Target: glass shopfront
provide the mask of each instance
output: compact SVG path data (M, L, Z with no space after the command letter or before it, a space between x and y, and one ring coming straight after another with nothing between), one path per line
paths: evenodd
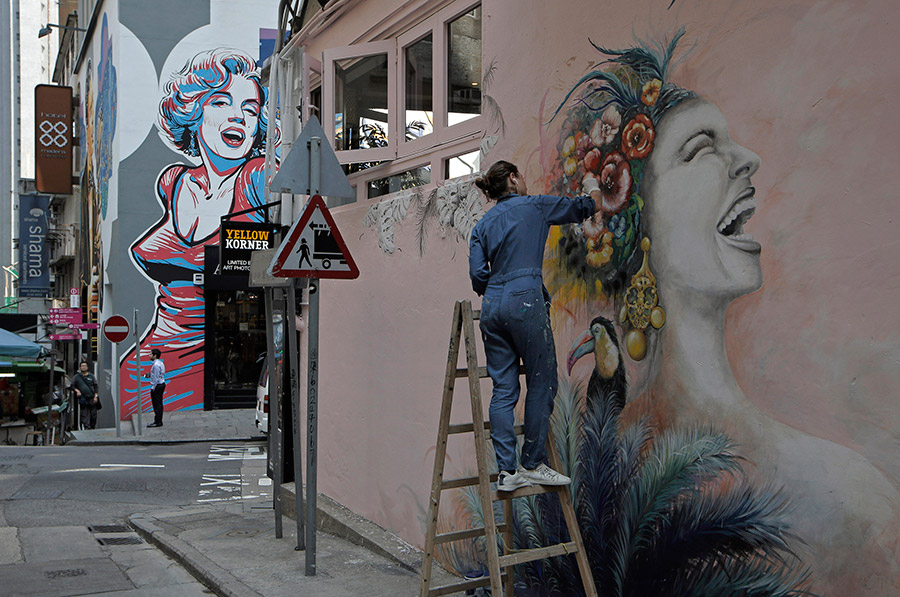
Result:
M208 410L215 408L255 408L256 390L266 350L266 337L264 296L261 290L247 288L245 276L221 276L216 274L213 263L218 264L218 253L207 251L206 257L208 266L204 286L206 306L205 379L204 408Z

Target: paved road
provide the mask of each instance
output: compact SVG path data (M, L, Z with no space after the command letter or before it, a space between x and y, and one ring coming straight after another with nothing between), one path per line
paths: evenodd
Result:
M0 580L0 595L56 596L107 593L132 597L164 595L201 595L210 594L182 568L123 526L128 516L137 512L158 511L167 507L226 502L241 498L241 463L246 459L264 458L263 442L223 442L206 444L104 446L92 447L0 447Z

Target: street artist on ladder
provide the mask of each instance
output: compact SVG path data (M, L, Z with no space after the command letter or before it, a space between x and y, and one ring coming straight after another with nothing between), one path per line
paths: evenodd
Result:
M546 439L558 383L556 353L549 317L550 298L541 278L544 249L551 225L582 222L600 210L602 198L596 178L588 175L581 183L590 196L571 198L527 194L525 179L511 162L497 161L475 184L491 199L498 201L475 226L470 237L469 271L474 291L483 297L480 326L485 347L488 372L494 384L489 413L492 439L499 469L498 491L511 491L534 483L546 485L568 485L571 479L547 466ZM525 440L522 448L520 466L516 466L516 439L514 429L514 409L520 395L519 358L524 363L527 388L524 421Z

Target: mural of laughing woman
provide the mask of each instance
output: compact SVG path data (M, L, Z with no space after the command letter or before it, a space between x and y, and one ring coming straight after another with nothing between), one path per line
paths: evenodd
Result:
M546 279L560 314L569 313L589 332L574 342L568 362L570 373L578 358L594 353L586 405L603 397L589 394L624 388L626 367L632 374L625 417L651 416L659 430L698 420L722 430L735 440L753 476L784 490L796 505L786 518L789 528L806 543L797 553L811 569L813 589L829 595L900 595L900 495L894 485L860 454L842 445L809 435L779 421L759 408L742 390L732 372L725 345L726 308L736 299L762 287L761 245L743 229L757 207L758 196L750 180L761 164L759 156L731 139L726 119L714 104L667 81L667 68L682 30L667 47L611 50L595 46L605 63L580 79L564 99L552 123L563 121L559 135L544 149L551 193L579 193L585 177L597 177L604 197L600 213L582 224L567 226L548 241L553 256Z
M260 83L256 64L248 54L234 50L218 49L199 53L168 81L160 105L157 125L164 141L199 165L174 164L162 169L154 189L164 211L162 218L131 245L131 257L138 268L155 284L157 297L152 323L140 340L141 363L149 363L150 350L158 348L167 354L168 376L165 411L203 408L204 368L204 290L193 283L193 274L203 272L205 246L218 244L220 216L264 204L264 151L268 119L266 108L267 90ZM137 409L134 349L120 363L124 417ZM262 211L235 216L234 221L263 221ZM142 404L149 404L149 386L145 383Z

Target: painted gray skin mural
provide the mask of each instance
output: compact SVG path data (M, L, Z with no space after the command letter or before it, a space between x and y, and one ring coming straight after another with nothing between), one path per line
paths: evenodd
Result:
M164 209L163 217L131 245L131 257L137 268L156 285L157 303L152 325L140 342L143 357L156 347L166 354L167 378L166 410L202 409L204 370L204 297L202 287L193 284L193 274L203 272L205 246L218 244L220 216L264 204L264 152L268 118L266 108L267 88L261 85L256 63L250 56L238 50L218 49L199 53L168 81L160 102L157 126L163 139L189 163L176 163L164 168L157 179L155 194ZM120 363L120 379L125 417L137 408L134 350ZM232 221L263 221L262 211L236 216Z
M602 65L577 81L552 114L539 114L550 130L543 188L553 195L581 194L585 177L597 178L604 196L601 214L583 223L552 229L544 271L554 304L555 329L581 322L586 331L572 342L553 417L553 434L574 481L576 505L597 584L606 595L826 595L890 594L898 589L897 549L900 496L889 481L857 452L786 426L755 407L735 380L724 344L725 312L732 300L761 288L760 245L744 229L760 201L751 180L761 164L756 154L731 139L726 119L715 105L667 80L667 71L683 31L663 46L642 45L618 51L593 44ZM564 527L558 505L544 495L517 500L516 541L520 549L558 541ZM579 595L581 590L574 561L552 559L522 567L524 595ZM477 551L446 554L447 560L474 567ZM474 495L463 499L477 525L483 514Z

